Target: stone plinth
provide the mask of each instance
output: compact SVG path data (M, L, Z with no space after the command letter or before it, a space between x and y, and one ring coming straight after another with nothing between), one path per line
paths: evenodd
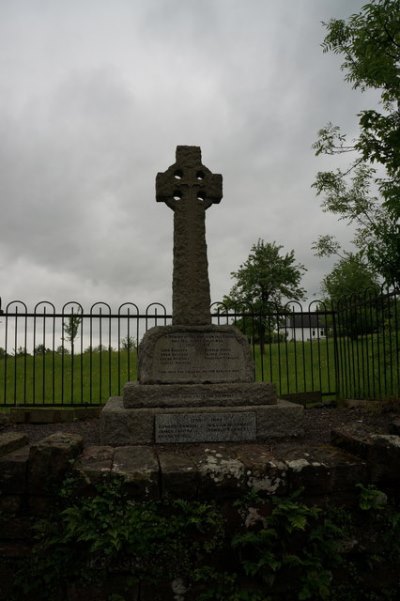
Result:
M139 348L138 377L140 384L172 384L239 383L254 382L254 366L249 345L244 335L236 328L232 326L169 326L152 328L144 336Z
M250 397L245 405L237 406L169 407L125 408L122 397L112 397L105 405L100 417L102 443L116 446L121 445L165 443L224 441L260 441L268 439L303 435L303 407L287 401L279 400L275 404L265 405L252 405Z
M243 383L233 384L229 383L219 384L167 384L159 385L155 384L143 385L136 382L129 382L124 386L123 397L124 408L170 407L238 406L242 406L251 400L251 405L265 405L276 404L277 400L274 384L261 382L257 383Z

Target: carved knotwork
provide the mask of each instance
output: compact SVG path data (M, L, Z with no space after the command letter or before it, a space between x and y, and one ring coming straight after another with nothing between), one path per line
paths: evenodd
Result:
M178 146L176 152L176 162L172 165L164 172L157 174L156 181L156 200L165 204L175 211L181 201L201 202L205 210L213 204L218 204L222 198L222 176L219 174L214 174L206 167L201 163L201 151L200 147L192 146Z

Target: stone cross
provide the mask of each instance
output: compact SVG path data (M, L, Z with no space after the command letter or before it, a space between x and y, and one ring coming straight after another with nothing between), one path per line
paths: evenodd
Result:
M156 179L156 201L166 203L174 212L174 248L173 271L173 325L207 325L211 323L210 306L210 290L208 274L207 248L205 233L205 211L214 203L220 203L222 196L222 175L212 173L201 161L201 148L196 146L178 146L176 150L176 162L163 173L158 173Z

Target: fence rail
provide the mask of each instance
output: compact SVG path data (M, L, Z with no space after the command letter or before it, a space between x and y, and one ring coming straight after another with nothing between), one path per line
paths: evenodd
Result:
M337 321L337 330L336 335L338 350L338 363L337 367L339 384L338 392L342 398L369 399L400 399L400 305L399 290L389 292L373 293L367 291L363 294L342 299L337 305L336 309Z
M246 307L234 311L218 303L211 307L213 324L234 324L246 334L251 345L255 366L256 380L274 382L281 397L301 400L314 399L399 397L400 346L398 292L378 295L365 294L361 297L344 299L332 309L315 301L305 309L298 303L289 303L283 308L272 307L256 312ZM11 301L2 311L0 298L0 406L74 405L82 406L103 404L109 396L120 395L125 382L137 378L138 344L145 331L154 326L171 324L172 317L163 304L153 302L143 312L132 302L124 303L114 310L108 303L98 302L85 311L81 304L73 301L66 303L59 312L53 304L46 301L39 303L31 310L21 301Z

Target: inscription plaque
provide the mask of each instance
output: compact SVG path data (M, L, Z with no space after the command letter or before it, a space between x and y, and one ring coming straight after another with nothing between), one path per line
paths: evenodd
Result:
M252 440L256 440L256 414L253 412L246 412L184 413L169 413L159 414L155 416L155 439L156 443L168 443L236 441Z
M253 364L247 341L242 334L232 327L214 326L198 329L173 326L162 328L155 328L146 333L140 346L139 359L139 380L142 384L195 383L226 383L247 382L254 381Z

